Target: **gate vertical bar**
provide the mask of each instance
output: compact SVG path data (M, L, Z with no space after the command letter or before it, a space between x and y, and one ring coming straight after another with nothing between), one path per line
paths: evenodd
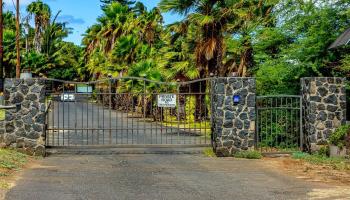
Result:
M53 99L52 103L53 101L52 116L52 130L53 128L52 133L52 146L55 146L55 130L56 132L55 128L56 130L55 123L55 119L54 115L55 117L55 111L56 113L55 108L55 100ZM51 96L53 95L54 96L52 93Z
M91 131L91 144L94 145L94 133L95 129L94 122L94 112L95 106L93 102L94 101L93 97L94 98L91 94L91 126L92 124Z
M143 128L144 132L144 144L146 144L146 137L147 133L146 126L146 111L147 107L146 102L146 82L147 81L143 80L143 108L144 106L143 111L143 126L144 130ZM152 141L152 138L151 139Z
M67 126L67 145L70 146L70 136L71 130L70 123L71 125L70 120L70 112L71 114L70 109L70 99L67 104L67 108L68 106L67 111L68 112L67 117L68 121L67 124L68 128ZM68 95L68 100L69 98L69 93Z
M204 118L204 144L207 144L207 119L208 115L207 104L205 104L204 107L204 115L205 113ZM207 89L211 87L208 83L210 81L205 80L204 83L205 83L204 90L204 101L206 101L207 95Z
M63 94L62 92L63 96L63 100L62 107L63 105L62 121L63 125L62 123L63 131L63 147L65 144L65 84L63 81Z
M177 132L178 136L177 143L178 144L180 140L180 99L179 101L180 97L180 85L178 82L177 89L177 97L178 95L177 102L177 127L178 131ZM185 102L186 100L186 95L185 97ZM186 110L186 108L184 109ZM186 111L184 112L186 113Z
M151 100L150 105L150 117L154 116L153 115L153 91L150 91L150 102ZM151 138L153 137L153 133L152 118L150 121L150 130ZM155 138L155 141L156 139L155 144L157 144L157 135ZM151 144L153 144L153 138L151 141Z
M114 93L115 99L115 108L114 106L116 119L115 122L116 127L115 134L115 144L118 144L118 132L119 128L118 123L118 113L119 115L118 108L118 83L119 85L118 80L113 80L115 81L114 85L115 89L115 95Z
M201 127L202 121L202 106L204 105L200 105L199 110L199 135L201 135L197 138L199 138L199 142L198 144L201 144L202 142L201 133L202 135L202 125ZM200 82L199 92L200 94L199 93L199 98L202 102L202 82ZM195 141L194 144L197 144L198 141L197 141L195 137ZM195 124L195 126L195 132L198 130L196 130L197 128Z
M303 111L302 104L302 97L299 97L299 123L300 129L299 127L300 131L299 129L300 133L300 150L303 150L304 137L303 133L303 129L302 116L303 118L302 113L302 109Z
M112 128L111 117L112 119L111 114L112 105L112 101L111 94L112 96L111 85L111 80L113 79L109 79L109 144L112 144L112 130L111 130Z
M83 128L84 122L83 118L84 116L84 103L83 99L85 99L85 97L84 97L85 95L82 95L81 108L81 145L85 144L84 143L84 132Z
M89 146L89 126L90 128L89 119L89 97L90 99L89 94L87 94L86 109L87 114L86 119L86 128L87 126L86 131L87 146L88 144ZM87 89L88 91L88 86L90 85L87 85Z
M78 138L77 133L77 84L74 84L74 95L75 97L74 102L75 118L74 124L75 130L75 137ZM75 145L77 145L76 143Z
M135 110L134 106L135 108L134 101L134 96L132 92L131 93L131 100L132 104L131 109L131 113L132 117L131 124L132 127L131 128L132 134L131 132L132 136L132 144L134 144L134 119L133 121L134 117L134 111L135 113L134 108ZM131 82L132 80L132 86L131 88L135 87L134 86L134 81L132 78ZM138 140L138 139L137 137L136 140L136 144ZM128 116L127 118L127 125L128 123Z
M269 140L273 143L274 138L273 137L273 132L274 134L272 123L273 125L273 110L270 110L270 122L269 120L270 126L270 133L269 133L271 136L271 140ZM273 100L275 99L271 98L270 97L271 102L270 100L270 107L273 107L273 102L274 102ZM272 151L272 144L270 150ZM275 127L275 131L277 132L277 130ZM278 102L277 103L278 105Z
M255 108L256 112L256 117L255 124L256 128L255 133L255 146L254 144L255 150L258 150L258 145L259 129L259 110L257 104L256 106L256 110ZM255 100L256 104L258 103L257 99Z
M104 96L103 92L104 94L104 85L105 85L103 82L103 86L99 89L100 91L102 102L102 123L103 121L102 130L103 135L102 133L103 140L102 143L105 144L105 127L106 129L105 124L105 106L104 102L105 104L104 100L105 100Z
M209 81L211 82L210 87L210 109L211 113L210 120L211 134L210 134L212 146L215 150L216 146L215 147L216 142L216 132L215 134L216 127L214 127L214 123L213 119L215 114L216 116L216 113L214 113L214 93L217 81L217 79L215 78L213 78Z
M97 117L97 130L98 128L97 133L97 143L100 144L100 110L99 99L99 95L101 95L97 92L96 92L96 88L98 88L97 85L98 87L98 83L96 83L94 88L93 88L96 93L96 100L97 112L98 112Z

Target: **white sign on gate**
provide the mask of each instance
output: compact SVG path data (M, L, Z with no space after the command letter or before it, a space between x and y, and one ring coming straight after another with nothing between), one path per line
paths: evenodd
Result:
M159 94L158 97L158 107L172 108L176 107L177 102L176 104L177 99L175 94Z

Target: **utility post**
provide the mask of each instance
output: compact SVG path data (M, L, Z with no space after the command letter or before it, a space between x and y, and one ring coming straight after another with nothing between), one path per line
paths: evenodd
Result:
M4 29L3 22L3 0L0 0L0 93L2 93L4 89L3 87L4 83L4 75L3 58L3 27Z
M20 21L19 16L19 0L17 0L16 3L16 44L17 56L16 73L16 78L20 78L20 30L19 19Z

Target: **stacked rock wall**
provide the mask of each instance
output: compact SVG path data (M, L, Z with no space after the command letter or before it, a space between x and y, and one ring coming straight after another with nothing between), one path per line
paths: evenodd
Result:
M212 87L213 97L212 113L213 121L212 129L213 131L213 141L215 150L218 155L225 156L231 155L238 151L250 149L254 147L255 124L256 114L255 110L256 90L255 78L247 78L234 77L230 78L217 78L213 79ZM240 100L236 105L233 101L234 96L240 96Z
M304 131L309 149L311 150L315 149L317 145L323 145L328 143L329 136L340 126L346 123L346 101L345 78L325 77L312 77L308 78L302 78L301 83L303 103L304 121Z
M2 134L0 129L0 146L17 148L28 154L37 155L43 155L45 148L45 136L44 129L46 117L45 113L46 109L45 98L45 80L39 79L5 79L5 89L4 93L5 101L5 105L18 105L17 109L6 110L6 114L4 124L5 129Z

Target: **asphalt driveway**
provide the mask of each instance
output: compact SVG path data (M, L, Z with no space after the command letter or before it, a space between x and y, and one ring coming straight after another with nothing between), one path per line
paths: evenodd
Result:
M40 200L53 200L90 199L94 200L115 199L180 199L184 200L199 199L235 199L239 200L250 199L311 199L311 194L318 190L333 188L317 183L311 183L285 175L261 164L260 160L242 160L230 158L210 158L199 155L161 155L157 154L121 155L114 155L61 155L51 156L39 161L37 165L24 171L16 185L6 194L6 199L11 200L31 199Z

